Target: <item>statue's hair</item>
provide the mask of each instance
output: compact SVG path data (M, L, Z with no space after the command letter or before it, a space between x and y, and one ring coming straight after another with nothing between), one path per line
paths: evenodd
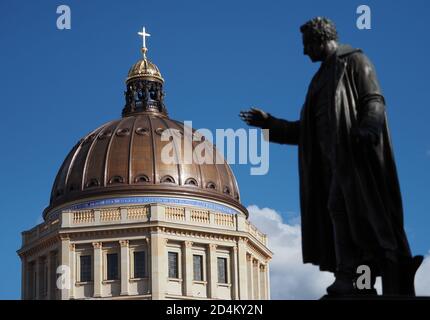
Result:
M338 41L338 36L336 28L334 22L329 19L325 17L315 17L304 24L300 27L300 31L310 37L311 41L314 41L318 43L321 43L332 40Z

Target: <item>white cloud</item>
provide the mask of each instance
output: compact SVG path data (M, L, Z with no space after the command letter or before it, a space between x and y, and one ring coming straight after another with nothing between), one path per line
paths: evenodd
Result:
M274 210L269 208L260 208L256 205L252 205L247 208L250 214L250 221L257 226L260 231L267 234L269 242L269 248L273 253L273 257L270 263L270 273L271 299L318 299L326 294L326 287L332 283L334 278L331 273L319 271L318 267L308 264L303 264L302 259L300 218L294 217L289 219L288 223L284 223L282 216ZM417 272L415 280L416 294L422 296L430 296L430 250L423 263ZM381 287L381 278L378 276L375 287L380 295L382 291Z
M275 210L268 208L260 209L258 206L252 205L248 207L251 222L257 226L260 231L267 234L269 242L269 247L273 253L273 258L270 263L270 273L271 299L318 299L326 293L325 288L332 283L334 279L331 273L319 271L318 267L307 264L303 264L302 260L301 239L301 232L298 218L290 220L290 224L284 223L282 217Z
M416 294L422 296L430 296L430 251L429 251L426 256L421 266L418 270L416 274L415 280Z

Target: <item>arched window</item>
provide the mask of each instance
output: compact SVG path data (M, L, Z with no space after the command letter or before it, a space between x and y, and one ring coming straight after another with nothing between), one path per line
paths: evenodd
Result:
M109 180L109 184L120 184L124 183L124 181L123 177L119 176L114 176Z
M198 186L198 185L197 181L193 178L189 178L185 181L185 185Z
M88 188L100 186L100 184L98 180L99 179L93 178L89 180L86 184L86 188Z
M150 180L148 176L143 174L141 175L136 176L135 181L135 183L146 183L150 182Z
M162 177L160 181L162 183L170 183L174 184L175 182L174 178L168 175L163 177Z
M211 189L216 189L216 184L213 182L211 181L207 183L206 188Z

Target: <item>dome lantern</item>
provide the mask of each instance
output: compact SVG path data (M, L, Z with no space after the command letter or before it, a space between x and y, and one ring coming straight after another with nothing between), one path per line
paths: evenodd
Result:
M151 35L145 32L145 27L143 27L142 32L137 33L143 37L143 44L141 50L144 57L138 61L130 68L126 81L127 90L124 92L126 101L125 107L122 112L123 117L127 116L131 114L143 112L156 113L167 116L167 111L164 104L164 98L163 85L164 81L157 66L147 59L146 54L148 50L146 46L146 37Z

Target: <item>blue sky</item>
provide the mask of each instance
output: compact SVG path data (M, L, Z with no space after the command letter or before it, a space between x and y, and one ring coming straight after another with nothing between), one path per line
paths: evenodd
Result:
M341 41L363 49L374 62L387 103L388 114L404 201L406 228L414 253L426 253L430 248L428 229L430 222L430 161L428 79L430 71L427 15L430 9L429 1L365 1L372 11L372 30L356 29L357 9L361 1L138 1L23 1L1 0L0 5L0 107L3 137L0 164L2 174L0 222L2 229L0 241L1 263L0 298L20 298L20 263L16 252L21 242L20 232L35 225L49 200L51 186L57 171L67 153L77 141L89 131L110 120L119 118L124 103L123 94L125 77L130 66L140 58L139 49L141 41L136 34L144 24L151 35L148 41L150 59L158 65L165 79L166 103L171 119L192 120L194 128L239 128L244 126L237 115L241 109L258 106L282 118L297 119L310 79L319 66L303 56L299 26L313 16L324 15L336 21ZM250 165L232 165L240 187L243 204L273 208L287 219L299 213L297 148L271 144L270 149L270 172L264 176L249 176ZM61 4L69 5L72 12L72 29L60 31L56 28L56 7Z

